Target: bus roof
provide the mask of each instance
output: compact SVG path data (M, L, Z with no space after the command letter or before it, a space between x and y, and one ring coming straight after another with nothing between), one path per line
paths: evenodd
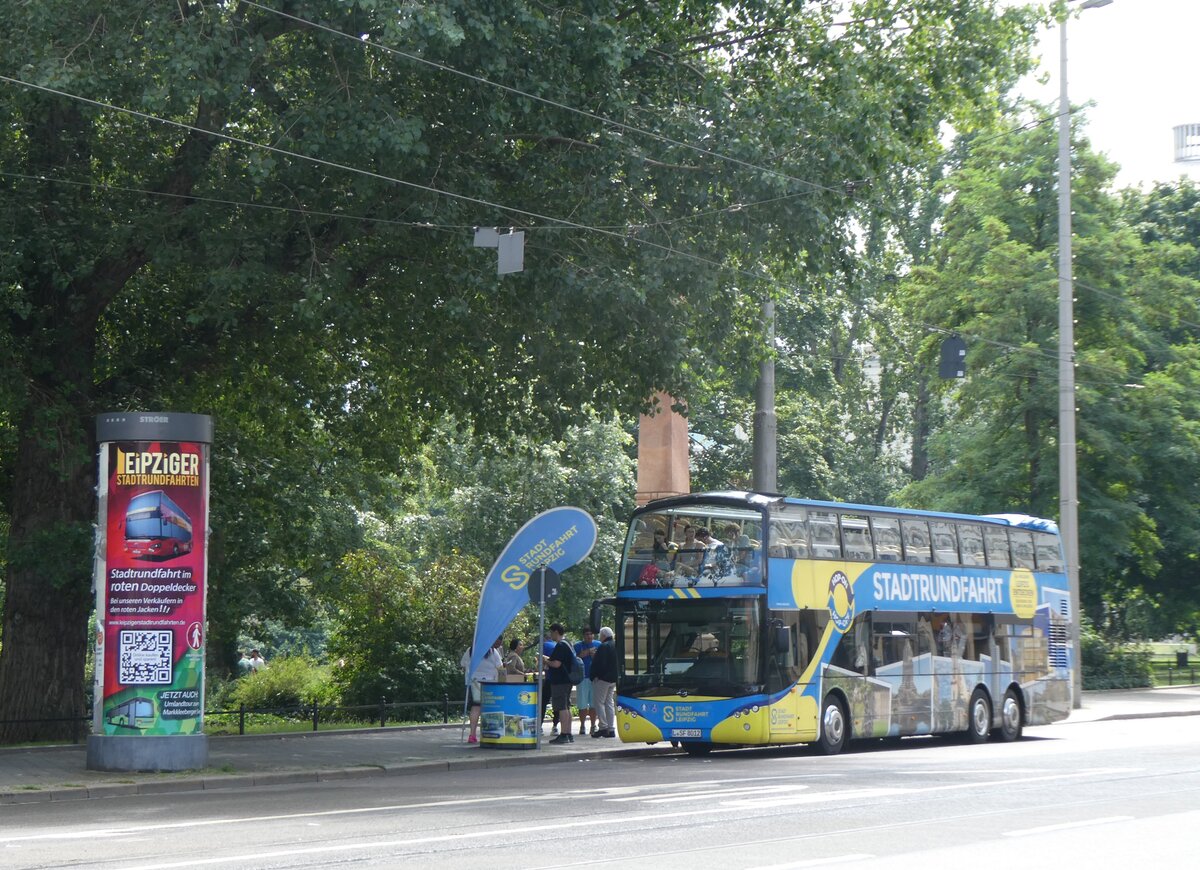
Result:
M782 504L789 504L822 509L857 511L987 523L1054 533L1058 533L1057 524L1051 520L1015 513L975 515L852 503L793 498L775 494L766 494L744 491L716 491L695 493L652 501L636 511L634 515L689 505L698 502L716 503L730 506L761 510Z

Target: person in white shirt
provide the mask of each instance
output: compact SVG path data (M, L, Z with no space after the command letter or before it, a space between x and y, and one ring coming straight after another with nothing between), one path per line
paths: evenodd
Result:
M469 732L468 743L478 743L477 737L482 694L481 683L487 681L497 682L503 665L500 650L503 638L497 638L471 675L469 710ZM459 662L464 672L470 667L472 648L468 648Z

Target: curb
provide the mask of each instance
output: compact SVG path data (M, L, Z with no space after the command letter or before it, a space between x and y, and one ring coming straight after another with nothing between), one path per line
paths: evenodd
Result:
M579 752L448 759L389 765L213 776L202 774L174 780L157 780L138 783L120 783L73 787L56 786L18 791L0 791L0 805L42 803L157 794L297 784L448 772L454 770L495 769L526 765L677 754L679 750L668 745L663 747L648 746L609 750L590 750Z

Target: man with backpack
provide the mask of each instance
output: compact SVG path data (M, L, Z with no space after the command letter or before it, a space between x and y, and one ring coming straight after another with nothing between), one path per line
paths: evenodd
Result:
M555 744L573 743L570 695L572 686L571 672L576 660L571 645L564 640L565 628L561 623L555 623L550 626L550 636L555 645L552 651L544 660L551 696L552 709L556 720L560 727L560 734L549 742Z

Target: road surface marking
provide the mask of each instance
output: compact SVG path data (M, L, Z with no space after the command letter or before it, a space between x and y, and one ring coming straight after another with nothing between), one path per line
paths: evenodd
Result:
M799 870L805 868L820 867L849 862L874 859L874 854L851 854L821 858L811 859L783 864L763 865L747 868L745 870Z
M1071 829L1134 820L1134 816L1115 816L1074 822L1069 822L1004 832L1005 836L1015 837L1028 836Z

